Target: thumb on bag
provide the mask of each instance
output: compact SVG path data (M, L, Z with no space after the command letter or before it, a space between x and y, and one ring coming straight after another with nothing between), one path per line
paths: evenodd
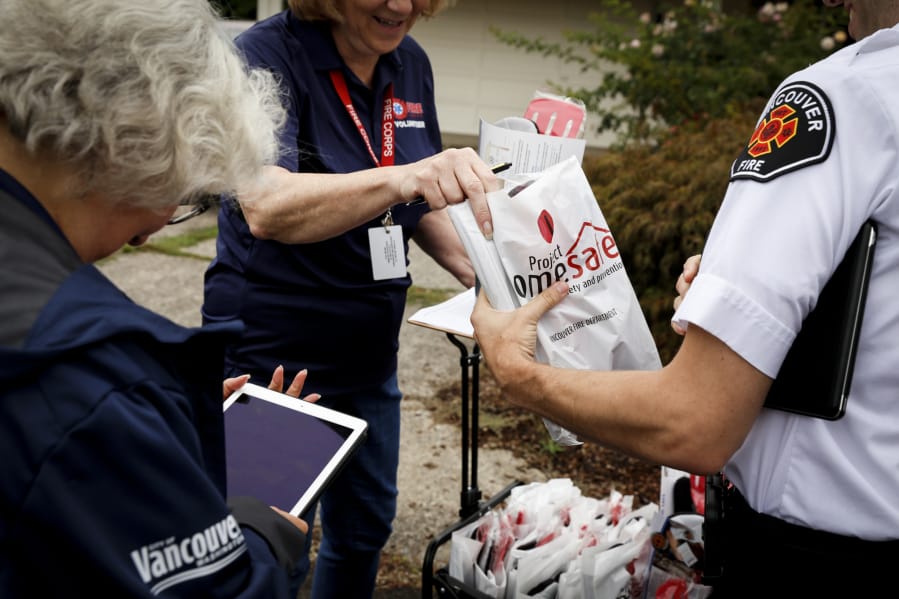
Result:
M569 292L569 287L566 282L559 280L542 292L532 300L514 312L536 323L544 314L568 296ZM475 310L473 314L487 310L495 310L487 297L486 293L481 290L477 294ZM472 318L472 322L479 320L476 318Z
M569 285L564 281L559 280L552 285L531 301L525 307L533 310L529 314L533 315L535 321L569 295Z
M476 341L486 350L485 344L490 346L501 345L512 342L524 349L528 355L532 358L536 339L537 322L544 314L568 295L569 289L565 282L558 281L525 305L512 311L500 311L493 309L484 292L479 293L476 304L471 316L471 321L474 328Z

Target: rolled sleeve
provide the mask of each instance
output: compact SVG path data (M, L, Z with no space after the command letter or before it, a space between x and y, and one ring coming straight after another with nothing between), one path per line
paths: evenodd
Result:
M795 338L795 333L776 318L761 305L727 281L710 274L700 274L693 282L688 293L672 318L673 322L684 328L693 323L713 335L767 376L775 378L783 361Z

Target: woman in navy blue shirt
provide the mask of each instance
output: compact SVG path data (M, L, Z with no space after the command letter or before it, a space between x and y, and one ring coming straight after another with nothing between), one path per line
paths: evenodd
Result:
M228 350L226 376L249 372L261 380L280 362L289 370L309 369L306 389L323 394L320 402L368 420L368 442L321 501L323 539L316 563L313 596L368 597L373 592L380 551L389 536L396 508L401 393L397 383L398 338L410 276L405 272L410 238L466 286L474 285L474 270L443 207L468 198L486 236L492 234L485 194L500 185L488 166L469 148L443 151L436 111L431 65L422 48L407 34L418 17L434 15L443 0L314 0L290 0L290 9L254 25L236 40L249 63L275 71L281 82L289 118L281 133L281 159L256 186L239 195L240 207L224 206L220 214L217 256L207 273L203 312L206 323L241 319L246 326L244 337Z

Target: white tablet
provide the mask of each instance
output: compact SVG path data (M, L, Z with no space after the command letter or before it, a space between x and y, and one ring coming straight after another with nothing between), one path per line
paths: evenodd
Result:
M301 515L318 497L366 437L367 423L363 420L247 382L224 402L225 437L227 468L227 496L249 495L297 516Z

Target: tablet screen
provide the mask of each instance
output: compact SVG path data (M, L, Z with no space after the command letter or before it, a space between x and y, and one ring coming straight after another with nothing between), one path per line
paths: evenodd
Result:
M320 494L361 439L359 427L346 425L322 416L331 413L343 419L349 418L343 414L304 402L285 396L287 406L260 396L258 390L252 393L240 392L227 404L224 412L227 468L227 496L249 495L299 516ZM291 402L299 405L289 407Z

